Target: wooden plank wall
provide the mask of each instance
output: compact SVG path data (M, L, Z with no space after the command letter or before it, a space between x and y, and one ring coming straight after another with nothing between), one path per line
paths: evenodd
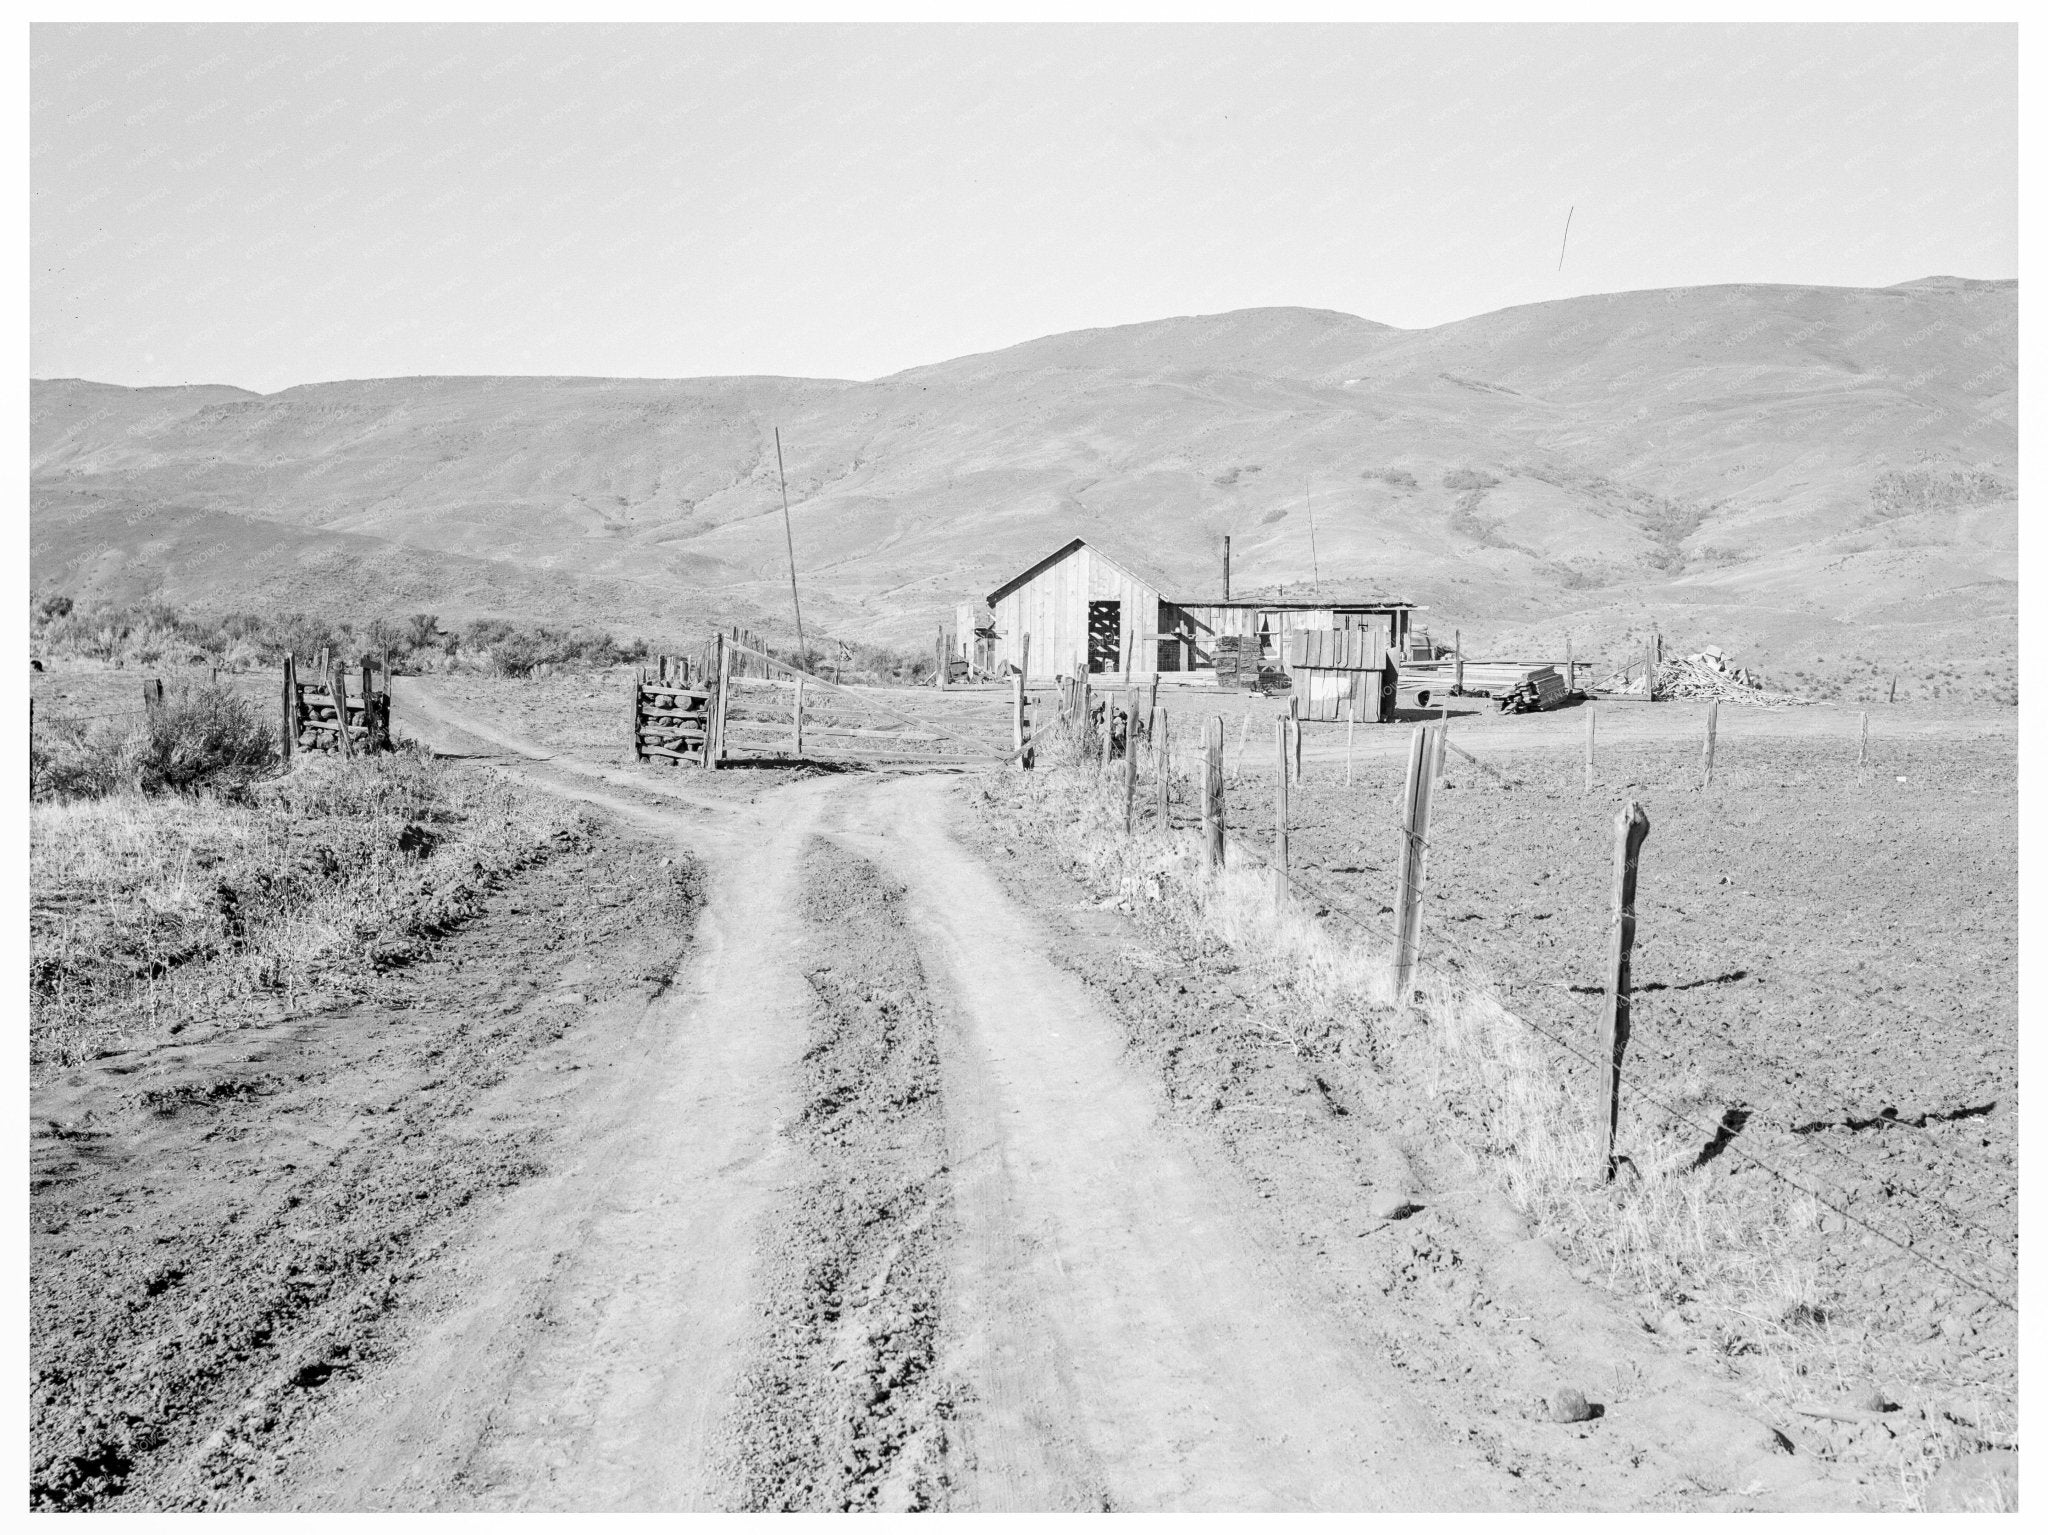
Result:
M1277 649L1284 653L1284 636L1298 631L1367 628L1379 633L1381 649L1400 646L1407 633L1406 611L1332 608L1285 609L1198 603L1175 604L1085 545L1064 556L1002 598L993 608L997 639L989 662L996 667L1021 661L1023 634L1031 635L1030 662L1033 676L1078 675L1087 664L1088 602L1113 599L1121 603L1121 625L1126 632L1144 634L1170 633L1191 627L1197 642L1196 668L1213 666L1210 643L1218 635L1257 635L1263 619ZM1141 673L1182 670L1181 646L1142 642L1135 657L1125 659Z
M1019 662L1023 634L1031 635L1031 671L1034 676L1078 675L1087 663L1088 602L1112 599L1119 602L1122 629L1137 633L1157 632L1161 606L1158 593L1084 546L1072 552L1002 598L995 606L995 625L998 632L995 664ZM1149 658L1141 652L1136 658L1141 671L1150 669Z

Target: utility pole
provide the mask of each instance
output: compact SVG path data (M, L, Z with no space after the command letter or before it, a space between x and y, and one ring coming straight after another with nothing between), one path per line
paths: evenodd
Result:
M778 471L785 521L786 544L788 552L792 598L798 641L799 663L807 663L807 649L802 628L800 605L798 598L790 515L781 443L778 426L774 431L778 465Z
M1320 600L1319 566L1313 518L1312 493L1309 476L1305 476L1305 502L1311 548L1313 594L1316 599Z
M1230 569L1231 539L1229 535L1225 535L1223 539L1223 600L1227 603L1230 599Z

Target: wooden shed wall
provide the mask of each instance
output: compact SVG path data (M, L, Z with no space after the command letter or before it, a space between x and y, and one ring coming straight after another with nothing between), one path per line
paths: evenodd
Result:
M1087 665L1089 601L1114 600L1120 602L1120 622L1125 633L1157 633L1161 615L1159 593L1083 545L1005 595L995 605L995 625L998 635L996 664L1021 660L1023 635L1030 634L1030 669L1033 676L1075 675ZM1143 646L1136 657L1139 670L1150 670L1152 663Z

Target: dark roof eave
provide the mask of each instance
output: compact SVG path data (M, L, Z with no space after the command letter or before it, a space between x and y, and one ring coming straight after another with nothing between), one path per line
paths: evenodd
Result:
M1351 598L1301 601L1291 600L1265 600L1186 598L1169 596L1163 599L1181 607L1194 607L1296 611L1366 609L1374 610L1413 609L1415 605L1404 600Z

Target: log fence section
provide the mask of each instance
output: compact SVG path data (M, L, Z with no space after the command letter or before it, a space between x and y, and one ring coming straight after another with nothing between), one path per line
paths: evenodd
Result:
M671 670L664 656L656 669L639 668L631 684L631 734L635 759L663 761L702 768L707 763L711 718L711 690L701 685L693 687L679 680L669 681ZM685 667L673 669L676 677L687 675Z
M339 658L328 658L314 669L314 681L300 681L295 656L284 662L280 755L288 766L296 752L320 750L352 758L359 749L369 754L391 751L389 671L385 670L383 691L374 687L375 674L370 656L362 656L358 694L352 699L347 684L347 669Z

